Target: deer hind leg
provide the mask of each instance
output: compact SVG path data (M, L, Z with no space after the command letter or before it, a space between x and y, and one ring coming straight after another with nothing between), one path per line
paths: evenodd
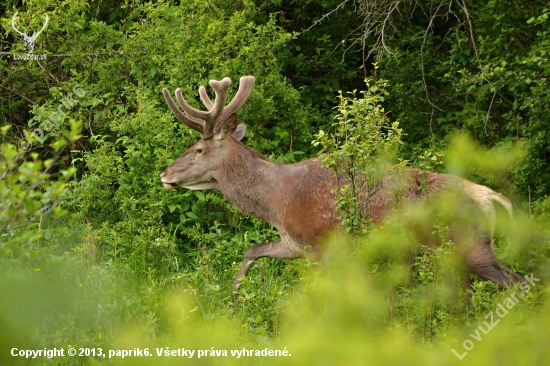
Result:
M514 283L520 282L524 280L524 278L502 264L497 258L492 250L492 243L490 237L480 237L473 249L466 255L466 263L468 266L470 271L484 280L489 280L501 287L506 287Z
M469 307L471 304L473 295L472 294L472 285L469 273L465 272L464 272L462 276L463 281L464 285L463 288L465 292L466 290L466 305Z
M232 287L234 291L238 291L239 283L241 277L246 275L250 269L254 261L260 258L265 257L280 259L291 259L301 257L300 253L292 249L281 240L272 242L259 244L248 249L246 253L240 269L236 276Z

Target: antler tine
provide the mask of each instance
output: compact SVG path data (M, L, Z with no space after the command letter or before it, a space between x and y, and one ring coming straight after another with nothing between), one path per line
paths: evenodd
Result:
M49 16L46 14L44 14L45 16L46 21L43 26L41 30L36 32L37 31L33 32L33 37L37 37L38 35L42 33L48 24L49 20Z
M215 91L216 98L215 99L214 104L211 108L209 114L209 119L205 121L205 129L204 133L207 138L211 137L214 131L217 119L223 113L225 105L228 95L228 90L231 83L231 78L225 77L220 81L214 80L210 80L209 84ZM205 92L204 95L207 97ZM207 102L206 104L208 109Z
M33 32L33 37L37 37L38 35L42 33L47 26L49 22L49 16L46 14L44 14L46 20L41 30ZM11 20L12 27L16 32L22 36L23 36L27 35L19 31L15 25L15 20L17 19L18 11L16 11L12 17L12 22Z
M245 76L240 78L239 87L238 92L228 105L224 108L222 113L219 116L214 131L218 130L219 127L233 114L242 107L242 106L246 101L252 89L256 79L252 76Z
M176 117L180 121L184 123L189 127L203 134L203 129L204 123L201 121L194 118L190 116L187 116L183 113L181 111L176 104L167 88L163 88L162 92L165 99L169 107ZM177 90L176 93L177 95Z
M199 89L199 95L203 104L208 108L206 109L210 110L212 109L214 105L211 101L206 92L206 89L202 85Z
M191 128L200 132L202 137L206 139L210 138L229 117L239 109L240 109L247 99L255 82L255 78L251 76L241 77L238 92L231 102L224 108L228 95L228 90L231 83L231 78L225 77L220 81L214 80L210 80L209 84L214 89L216 97L213 103L206 93L206 89L202 86L199 89L199 94L202 101L209 111L204 111L198 110L190 106L185 100L179 87L175 92L176 99L183 112L179 108L166 88L163 89L163 95L169 107L177 118Z
M200 111L190 106L185 100L180 89L176 90L176 98L180 106L189 116L197 118L204 121L202 134L203 138L207 138L211 137L214 129L215 123L218 117L223 111L224 106L227 99L228 90L231 80L227 77L220 81L210 80L209 84L215 91L216 97L214 103L211 102L202 86L199 90L199 94L204 104L210 110L206 111Z
M19 31L15 25L15 21L17 18L18 11L16 11L12 17L12 22L11 20L12 27L19 35L24 36L25 34Z
M181 108L185 111L185 113L193 117L203 120L207 119L209 116L210 111L201 111L196 109L192 107L187 103L183 97L181 90L179 87L176 91L176 99Z

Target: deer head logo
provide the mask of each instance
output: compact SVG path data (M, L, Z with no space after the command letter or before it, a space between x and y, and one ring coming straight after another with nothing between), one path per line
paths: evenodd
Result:
M48 15L44 13L45 21L43 28L38 31L33 32L32 37L18 30L15 24L17 18L18 12L16 12L13 16L11 21L13 29L18 33L21 38L25 43L26 47L26 53L32 53L34 49L36 40L46 27L48 25L49 19Z

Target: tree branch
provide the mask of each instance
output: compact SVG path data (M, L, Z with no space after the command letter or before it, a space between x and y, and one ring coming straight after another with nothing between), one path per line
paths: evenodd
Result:
M37 105L37 103L32 100L24 95L12 89L1 84L0 83L0 87L12 93L17 95L21 98L33 105Z

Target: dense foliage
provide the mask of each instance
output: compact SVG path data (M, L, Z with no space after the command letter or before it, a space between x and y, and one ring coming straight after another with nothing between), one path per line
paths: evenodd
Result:
M448 364L461 361L450 350L464 353L463 343L491 311L515 292L525 295L493 331L483 335L466 357L471 364L543 364L550 358L544 342L550 323L547 300L550 246L545 228L550 218L550 123L548 2L537 0L472 2L465 0L404 1L358 0L199 1L61 0L0 0L0 237L0 364L28 364L28 360L11 356L10 349L101 347L105 350L161 347L199 349L289 349L291 358L209 358L203 362L358 364L368 359L374 364ZM272 160L289 163L322 154L329 167L343 170L350 178L361 174L374 191L390 155L404 165L461 175L511 196L518 211L513 223L500 214L496 251L502 261L519 272L541 278L528 292L518 288L504 290L478 279L474 282L471 307L465 307L465 293L456 287L455 252L444 225L432 228L443 244L434 250L412 242L396 215L377 227L361 214L353 183L335 194L342 219L351 232L365 234L353 241L335 237L327 264L260 259L234 295L229 288L247 247L277 239L277 232L267 224L237 211L216 191L165 190L158 175L200 136L174 119L161 96L162 88L181 89L187 101L198 107L197 87L228 75L233 81L230 96L237 90L236 82L242 75L255 75L257 84L238 116L249 127L244 142ZM89 356L80 358L36 358L33 364L95 364L103 359ZM30 34L44 25L46 13L50 21L36 40L32 60L23 60L28 49L16 30ZM117 358L114 362L151 364L151 358ZM154 358L156 363L181 364L181 358Z
M390 123L389 119L382 104L389 93L385 89L388 83L383 80L374 80L366 79L366 91L361 91L362 97L357 97L357 91L350 92L351 96L345 96L340 92L338 97L339 101L335 118L334 132L328 134L320 130L313 144L321 147L319 158L323 160L323 165L330 169L335 177L341 177L338 187L333 190L336 206L342 222L348 232L356 235L365 234L372 223L372 219L366 214L370 200L382 187L383 180L390 170L393 175L398 174L399 166L391 167L392 159L401 142L402 129L398 128L399 122Z

